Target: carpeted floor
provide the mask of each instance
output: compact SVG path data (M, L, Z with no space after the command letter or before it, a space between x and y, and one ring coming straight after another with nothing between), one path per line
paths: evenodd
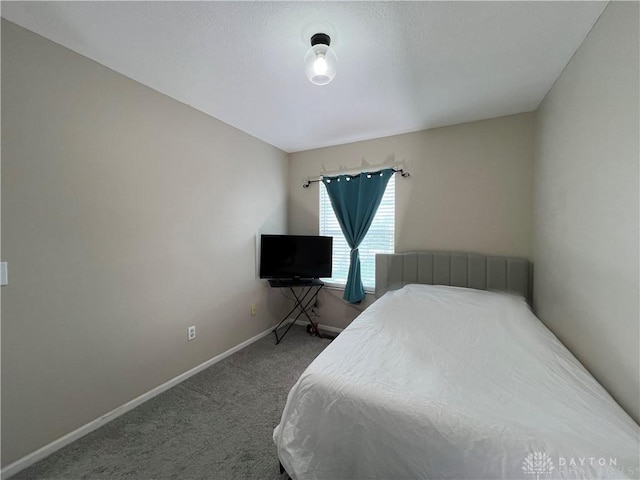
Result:
M294 326L280 345L275 345L274 335L267 336L95 431L16 475L11 479L57 479L61 480L86 479L235 479L285 480L287 475L280 475L275 447L272 440L273 429L279 422L288 392L304 369L329 344L329 340L309 336L303 327Z

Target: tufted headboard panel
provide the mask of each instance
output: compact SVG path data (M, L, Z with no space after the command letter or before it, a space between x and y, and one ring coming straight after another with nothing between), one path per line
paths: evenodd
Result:
M532 295L531 268L529 260L524 258L497 256L489 256L473 253L455 252L426 251L376 255L376 279L375 296L379 299L386 291L398 289L410 283L457 286L485 290L494 290L511 292L525 297L530 305Z

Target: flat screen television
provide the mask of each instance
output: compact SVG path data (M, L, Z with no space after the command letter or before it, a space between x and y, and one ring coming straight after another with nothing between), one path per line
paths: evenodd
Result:
M332 250L333 238L325 236L281 235L261 235L260 262L260 278L273 279L308 279L329 278L332 274Z

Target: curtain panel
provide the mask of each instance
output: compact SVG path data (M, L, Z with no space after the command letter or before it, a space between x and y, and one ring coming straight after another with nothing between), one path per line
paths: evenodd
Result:
M342 175L322 178L328 194L333 209L342 231L351 250L349 270L343 298L351 303L358 303L365 297L365 293L361 278L360 263L358 247L367 234L381 201L390 177L396 172L390 168L376 172L366 172L356 175Z

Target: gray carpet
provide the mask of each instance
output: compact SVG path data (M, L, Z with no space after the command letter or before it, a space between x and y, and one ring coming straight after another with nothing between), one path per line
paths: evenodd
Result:
M273 429L279 422L288 392L308 364L329 344L329 340L309 336L303 327L294 326L280 345L275 345L274 336L269 335L151 400L12 477L12 480L25 479L226 479L286 480L286 475L279 475L277 455L272 439Z

